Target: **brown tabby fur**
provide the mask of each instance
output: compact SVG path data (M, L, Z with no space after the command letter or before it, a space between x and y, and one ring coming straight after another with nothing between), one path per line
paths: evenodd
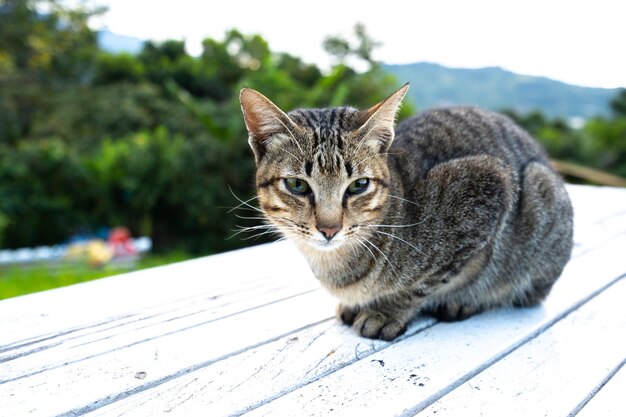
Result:
M286 114L261 94L251 89L242 89L240 99L257 165L256 181L259 203L269 222L298 246L323 286L339 299L337 317L362 336L390 340L404 332L408 323L420 312L445 320L460 320L492 307L533 306L546 297L570 256L572 245L572 206L561 179L552 169L542 148L524 131L505 116L470 107L449 108L426 111L394 127L395 114L407 90L407 84L384 101L363 112L350 107L298 110ZM301 195L289 190L285 178L297 178L307 183L310 191ZM360 177L370 179L364 192L353 195L345 190Z

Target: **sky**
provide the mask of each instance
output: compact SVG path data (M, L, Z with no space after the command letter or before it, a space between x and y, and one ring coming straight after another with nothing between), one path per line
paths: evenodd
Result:
M474 68L498 66L520 74L542 76L581 86L612 88L626 86L626 38L623 19L626 14L626 3L622 0L499 0L404 0L355 1L349 0L279 1L275 0L175 0L92 0L90 4L107 6L110 10L91 24L97 29L105 28L117 34L158 41L168 39L186 40L189 53L198 54L201 49L201 40L207 37L222 39L226 30L235 28L245 34L258 33L266 39L273 51L287 52L327 68L330 59L321 47L323 39L330 35L350 36L355 23L362 22L373 39L383 43L373 57L385 63L396 64L426 61L457 68Z

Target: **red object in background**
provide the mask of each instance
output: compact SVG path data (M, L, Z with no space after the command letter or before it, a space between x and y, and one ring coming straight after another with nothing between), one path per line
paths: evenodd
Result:
M124 227L116 227L110 231L108 238L108 243L114 254L114 257L119 257L136 255L137 251L135 247L131 238L131 235L128 229Z

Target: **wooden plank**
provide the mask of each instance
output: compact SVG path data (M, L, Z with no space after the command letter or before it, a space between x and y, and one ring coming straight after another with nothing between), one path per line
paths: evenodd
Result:
M0 364L5 363L0 383L30 374L39 369L51 369L109 351L122 348L190 329L232 316L244 311L257 309L259 306L272 304L278 301L294 297L294 286L276 288L255 288L200 299L183 306L169 307L165 309L154 309L119 320L111 319L108 323L98 326L88 327L75 332L70 332L48 337L43 340L4 349L0 352ZM296 294L305 294L317 289L303 284Z
M469 379L520 346L532 339L586 301L594 294L612 283L626 271L626 262L623 258L623 249L626 245L626 236L622 236L600 250L591 252L571 261L558 285L542 307L489 312L458 323L439 324L354 363L252 411L249 416L282 415L358 415L362 413L381 416L398 415L428 406L460 383Z
M29 339L0 347L0 363L16 356L20 356L69 342L73 344L86 343L98 338L104 338L108 335L163 325L163 333L168 331L167 327L172 323L181 327L189 326L190 323L214 320L265 304L271 303L283 298L310 291L318 288L318 283L312 280L297 280L277 278L273 280L250 281L198 295L120 316L108 318L100 323L90 324L77 328L65 329L55 334L49 334L37 339ZM159 330L155 330L155 335L159 335Z
M626 367L624 362L622 362L616 372L606 383L601 386L599 391L593 396L589 402L585 404L580 412L575 415L578 417L621 417L626 416L626 401L624 397L626 390Z
M576 224L574 231L574 247L572 256L577 256L601 244L604 242L622 234L622 229L623 219L626 214L626 211L621 213L615 214L610 217L596 220L592 223L581 225Z
M0 402L3 406L5 415L17 415L34 412L44 415L55 415L68 411L68 404L87 409L95 402L105 402L125 393L168 380L209 365L214 362L289 334L295 330L314 324L332 315L334 300L321 291L313 291L275 303L220 319L185 328L177 325L156 337L144 336L140 338L138 332L122 333L94 343L79 344L55 347L1 364L3 381L0 381ZM33 401L33 392L37 392L37 401Z
M568 185L567 188L574 207L574 245L573 256L578 255L604 241L621 233L621 229L615 229L615 223L616 219L626 214L626 190L613 187L599 187L576 185Z
M626 314L621 313L623 301L626 297L626 278L622 280L540 335L421 412L420 416L442 417L467 415L496 416L566 416L576 409L578 405L626 356L626 340L621 332L626 328ZM594 414L601 417L607 414ZM624 392L622 387L622 401Z
M0 301L0 349L86 327L93 327L107 323L112 319L122 319L136 315L146 310L163 307L169 304L182 303L195 297L211 296L249 282L278 281L298 283L304 280L316 282L306 263L289 242L258 246L251 250L234 251L227 253L121 275L85 283ZM268 263L267 258L275 258L281 254L280 262Z
M305 397L304 401L320 401L313 392L322 380L324 386L345 385L355 390L377 390L368 367L385 363L383 373L388 371L389 363L402 364L402 357L421 354L423 363L418 364L418 370L410 369L408 376L413 375L415 385L424 384L439 374L450 375L450 370L440 355L452 355L449 351L470 332L470 341L483 335L496 339L495 345L490 345L485 338L465 347L468 358L461 364L458 378L511 348L511 344L522 343L551 322L556 321L566 312L626 270L623 265L606 270L592 281L587 279L588 271L595 271L597 263L605 262L620 251L620 245L626 244L626 235L620 239L597 251L587 253L569 266L550 303L542 308L494 312L451 326L458 326L452 335L448 335L450 325L444 324L429 328L431 323L423 321L415 322L408 333L420 340L410 347L400 349L400 359L392 357L391 361L380 355L396 347L387 343L359 338L353 335L347 327L328 322L304 330L216 363L99 409L93 415L121 415L132 411L133 415L157 415L165 412L176 415L193 415L201 410L213 416L239 415L250 409L258 408L281 415L299 415L311 411L293 407L300 403L300 393ZM341 401L361 394L339 390L333 401ZM344 368L352 368L352 364L357 367L350 377L343 377ZM343 412L357 412L334 403L332 408ZM293 399L285 411L282 396ZM320 410L315 408L313 414L324 415L330 409ZM394 390L382 384L379 395L386 396L385 389ZM444 388L450 381L443 377L439 382ZM401 345L411 342L405 340L396 344ZM485 348L491 356L484 356ZM428 384L434 390L438 386ZM388 376L395 380L399 376ZM472 321L479 323L472 327ZM376 406L369 402L368 407ZM273 406L274 399L278 405Z
M600 220L606 220L623 213L626 209L626 189L614 187L600 187L568 184L566 187L574 208L575 219L576 227L588 225Z
M389 342L359 338L355 336L350 328L331 320L215 363L201 370L183 376L167 383L96 410L90 416L122 415L129 412L137 416L151 416L166 413L180 415L196 415L200 410L208 415L215 416L240 415L297 388L304 386L357 360L365 358L389 346ZM412 323L404 339L433 325L435 321L429 318L422 318Z

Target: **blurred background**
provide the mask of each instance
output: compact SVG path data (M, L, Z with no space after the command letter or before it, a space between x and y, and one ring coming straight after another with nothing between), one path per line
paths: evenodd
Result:
M0 0L0 299L118 273L267 242L272 236L249 237L238 228L252 225L244 202L254 196L253 178L254 164L238 103L238 92L244 85L258 89L283 108L339 106L369 107L406 82L411 82L411 91L400 118L437 105L472 104L507 113L544 143L560 172L571 182L626 186L626 64L619 1L451 1L425 2L321 1L294 4L278 1L178 2L104 0L94 1Z

